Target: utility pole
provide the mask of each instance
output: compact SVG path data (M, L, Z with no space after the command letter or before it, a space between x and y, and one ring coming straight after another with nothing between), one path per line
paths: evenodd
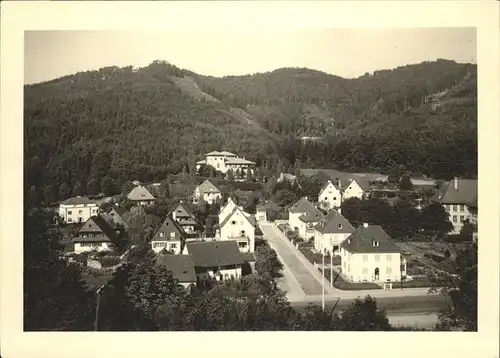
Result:
M99 316L100 298L100 291L104 288L105 284L101 285L97 291L97 295L96 310L94 326L94 331L98 331L98 322Z
M325 251L323 248L322 263L322 273L323 277L322 278L322 309L324 312L325 308L325 290L324 283L325 279L324 274L325 256Z

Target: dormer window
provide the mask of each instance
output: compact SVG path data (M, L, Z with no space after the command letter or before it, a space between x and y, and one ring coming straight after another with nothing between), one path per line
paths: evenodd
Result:
M340 229L342 229L342 224L339 224L338 227Z
M161 238L165 237L165 233L164 232L160 232L159 235Z
M373 245L374 247L378 247L379 245L379 241L375 240L372 240Z

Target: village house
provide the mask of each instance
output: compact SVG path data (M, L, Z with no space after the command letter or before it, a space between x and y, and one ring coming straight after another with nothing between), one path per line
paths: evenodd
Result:
M197 237L202 235L203 231L203 226L190 211L182 201L176 207L172 212L172 217L178 224L182 229L186 235L186 238L191 237Z
M201 200L209 204L213 204L218 200L222 200L222 195L219 189L215 187L208 179L196 187L193 194L193 203L199 203Z
M75 237L71 241L74 246L74 252L79 253L91 251L110 251L114 249L113 239L116 239L116 233L109 225L103 217L99 215L96 215L89 218L80 229Z
M325 216L305 197L301 197L289 210L289 225L292 230L296 231L299 237L303 239L308 240L314 237L314 228Z
M155 202L155 198L144 186L140 185L139 185L135 187L131 190L131 192L127 195L127 199L135 204L142 206L146 206L153 205Z
M370 185L368 180L364 179L351 179L343 189L342 200L347 200L347 199L355 197L361 200L365 199L369 196L370 190Z
M165 249L166 251L170 251L174 254L181 254L185 240L185 234L180 225L172 218L172 213L168 213L165 217L160 225L154 234L151 241L151 247L154 252L158 253Z
M468 221L477 227L477 180L462 179L454 178L448 185L444 194L440 200L442 205L448 213L449 219L453 226L452 234L459 234L465 222Z
M196 285L196 275L193 261L191 255L183 255L161 254L156 257L156 265L165 267L172 272L174 278L178 280L179 284L187 288L191 285Z
M228 198L227 202L221 208L219 212L219 223L223 222L226 218L233 210L237 206L233 199L232 198Z
M267 222L267 207L264 205L258 205L256 209L256 213L255 215L257 223L263 223Z
M345 239L354 232L354 228L347 219L342 216L340 209L330 211L320 223L315 226L314 241L314 246L317 251L322 253L326 252L330 254L336 255L340 254L340 246Z
M234 174L238 169L244 176L246 173L249 169L253 175L255 163L244 158L240 158L235 154L225 151L213 151L205 155L205 159L197 162L196 165L198 171L202 165L207 165L212 167L216 170L226 174L228 170L232 170Z
M371 282L375 283L394 282L401 281L401 277L406 275L406 260L402 257L400 248L394 243L389 235L378 225L370 225L364 222L363 226L358 227L341 245L342 276L349 282Z
M288 173L280 173L280 175L277 180L277 183L287 182L288 183L293 186L294 185L298 185L296 186L301 187L296 176L292 174Z
M218 223L219 224L216 236L216 240L227 241L233 241L237 243L238 249L242 252L255 252L255 228L256 224L253 216L245 212L238 206L233 206L233 208L229 214L225 215L223 221Z
M113 228L122 227L126 230L129 228L128 224L126 220L127 216L127 210L118 206L112 206L107 213L103 213L102 216L108 223Z
M342 194L339 188L337 188L329 179L324 186L320 190L318 195L318 199L319 205L322 209L327 210L336 209L334 208L339 208L342 202Z
M211 242L192 242L186 243L183 251L183 255L191 255L194 264L196 276L199 281L210 279L214 279L218 281L222 281L230 279L240 279L242 275L242 265L246 262L239 250L236 242L232 241L213 241Z
M96 202L85 197L78 196L76 197L70 198L60 203L59 210L59 215L63 223L83 223L87 221L90 217L99 213L99 208Z

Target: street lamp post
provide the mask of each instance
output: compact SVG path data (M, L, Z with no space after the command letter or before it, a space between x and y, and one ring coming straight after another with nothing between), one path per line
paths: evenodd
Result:
M103 286L100 286L96 293L97 293L96 309L94 327L94 331L98 331L98 322L99 316L100 298L100 291L104 288L105 284L101 285Z

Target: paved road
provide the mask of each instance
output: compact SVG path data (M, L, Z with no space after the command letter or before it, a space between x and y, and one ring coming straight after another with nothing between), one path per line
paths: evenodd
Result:
M319 272L314 276L312 272L316 273L316 270L308 260L301 256L300 252L286 239L281 231L272 223L260 224L264 237L275 251L285 267L284 272L284 278L278 283L282 289L286 291L290 302L321 302L321 275ZM418 297L425 296L429 297L428 292L428 288L405 288L404 290L394 289L390 291L378 290L339 290L335 288L325 287L325 301L334 301L338 298L345 299L349 299L362 298L368 295L379 298L387 297L388 298ZM329 286L328 281L324 286Z
M300 286L305 295L309 296L312 295L321 295L322 291L322 286L318 281L304 265L292 248L279 236L276 230L280 230L272 224L268 224L266 225L261 225L261 229L265 237L275 250L282 261L287 267Z

